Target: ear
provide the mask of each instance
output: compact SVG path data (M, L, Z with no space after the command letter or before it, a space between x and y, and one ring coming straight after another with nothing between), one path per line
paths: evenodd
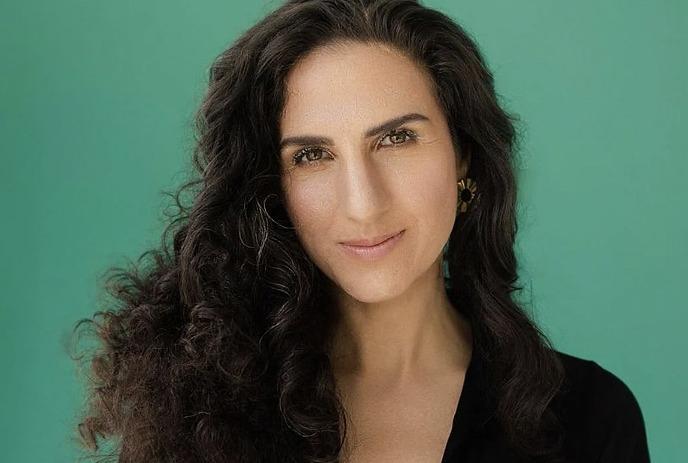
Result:
M470 167L471 157L471 152L468 150L464 150L459 153L457 160L457 181L458 181L467 176L467 173Z

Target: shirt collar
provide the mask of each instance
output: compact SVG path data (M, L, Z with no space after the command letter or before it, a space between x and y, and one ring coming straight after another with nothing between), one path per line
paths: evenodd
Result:
M494 418L495 402L488 377L487 365L484 356L474 344L468 368L465 375L463 387L452 423L452 427L445 452L445 458L457 451L458 448L464 445L479 434L486 432L488 423Z

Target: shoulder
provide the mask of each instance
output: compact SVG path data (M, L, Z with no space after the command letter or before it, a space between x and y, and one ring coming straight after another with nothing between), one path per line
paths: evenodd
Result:
M562 390L563 394L567 396L569 400L575 400L578 405L590 407L597 417L606 416L610 417L615 416L637 417L641 413L639 404L634 394L628 385L618 376L594 361L574 356L560 351L556 351L564 367L566 375Z
M603 367L595 361L578 357L555 350L564 367L565 379L559 394L554 402L572 444L580 447L586 458L593 458L601 462L623 461L628 462L649 462L645 424L640 406L632 390L620 377Z

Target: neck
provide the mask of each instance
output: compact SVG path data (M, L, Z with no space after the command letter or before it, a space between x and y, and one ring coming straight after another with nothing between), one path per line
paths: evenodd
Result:
M335 376L345 376L351 378L381 378L401 384L433 374L466 370L472 354L472 335L470 324L451 304L447 297L441 272L440 261L410 286L407 291L395 298L373 303L363 303L341 293L338 298L339 318L331 347L331 359Z

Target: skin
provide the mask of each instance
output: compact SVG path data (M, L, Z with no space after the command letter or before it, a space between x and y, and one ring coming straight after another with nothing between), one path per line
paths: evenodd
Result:
M396 50L381 44L347 43L318 48L298 62L287 77L287 96L280 122L281 139L309 135L330 138L332 143L290 144L281 147L282 182L288 213L307 254L334 284L341 318L333 340L331 356L335 377L355 426L354 436L362 443L354 461L439 461L446 442L471 354L472 337L469 323L452 307L444 288L441 267L442 249L449 237L456 218L457 181L466 175L471 156L455 151L444 114L434 95L431 78L427 71ZM404 229L405 233L392 251L381 259L366 261L343 253L341 241L392 233ZM428 119L409 121L390 131L366 137L367 129L408 113L422 114ZM316 147L313 152L302 155L295 166L292 157L306 146ZM411 130L416 137L404 135L404 129Z

